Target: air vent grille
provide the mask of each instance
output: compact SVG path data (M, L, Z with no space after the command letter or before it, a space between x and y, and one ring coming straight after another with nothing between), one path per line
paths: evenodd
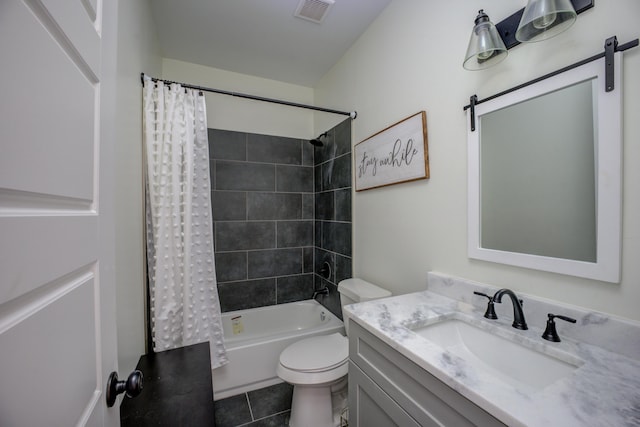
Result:
M334 0L301 0L293 16L300 18L320 24L326 17L330 8L334 4Z

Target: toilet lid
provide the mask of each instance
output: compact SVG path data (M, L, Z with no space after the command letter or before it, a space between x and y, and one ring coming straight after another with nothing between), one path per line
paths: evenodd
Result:
M330 370L347 362L348 356L348 339L339 333L329 335L313 337L301 340L287 347L280 355L280 363L285 367L292 370L307 372L313 372Z

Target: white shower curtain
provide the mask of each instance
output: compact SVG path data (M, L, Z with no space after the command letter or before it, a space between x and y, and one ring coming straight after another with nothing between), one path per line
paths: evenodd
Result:
M209 161L205 99L197 91L174 84L155 83L145 76L144 89L144 141L146 165L146 203L147 239L153 343L156 351L164 350L206 341L210 342L212 364L214 368L228 362L224 346L214 260L211 208Z

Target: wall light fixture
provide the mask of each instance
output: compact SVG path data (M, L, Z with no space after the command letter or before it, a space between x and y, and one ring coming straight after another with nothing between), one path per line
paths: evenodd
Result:
M497 64L507 57L507 50L523 42L535 42L548 39L566 30L575 22L577 15L594 6L594 0L528 0L527 6L508 17L494 26L484 11L480 10L475 22L464 61L463 67L468 70L481 70Z
M508 53L507 49L495 26L490 20L487 14L481 8L475 20L475 25L471 34L463 66L466 70L478 70L490 67L500 62L505 59Z
M548 39L568 29L576 20L577 14L570 0L529 0L524 10L523 14L516 32L516 39L521 42L534 42Z

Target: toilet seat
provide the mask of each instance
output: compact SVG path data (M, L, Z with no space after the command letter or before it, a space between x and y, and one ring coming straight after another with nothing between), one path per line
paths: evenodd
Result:
M348 339L339 333L329 335L312 337L295 342L286 348L280 355L280 363L285 367L292 370L300 372L320 372L333 369L345 363L348 358Z
M319 385L329 383L340 379L348 374L348 338L338 333L329 335L312 337L298 341L290 345L281 353L277 373L280 378L292 384Z

